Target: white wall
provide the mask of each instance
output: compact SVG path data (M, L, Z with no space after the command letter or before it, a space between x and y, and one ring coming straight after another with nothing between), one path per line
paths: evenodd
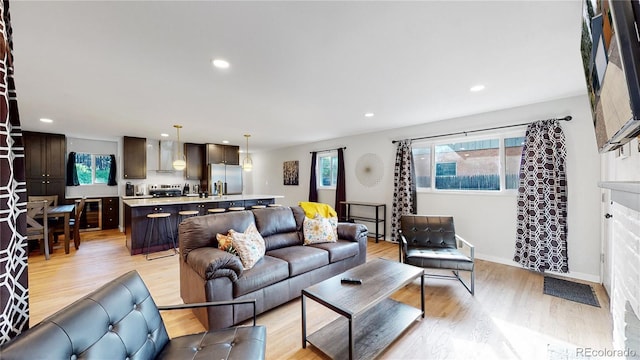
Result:
M110 155L116 155L116 165L119 164L118 141L113 141L86 139L66 137L67 147L67 157L69 152L79 152L95 154ZM93 185L67 186L65 197L68 198L94 197L103 197L118 196L118 186L109 186L105 184L97 184ZM118 165L117 168L119 174L120 170Z
M266 152L253 154L254 164L250 193L279 194L286 196L280 202L286 205L293 205L308 199L310 151L329 149L345 146L346 190L348 200L387 203L387 219L390 219L393 187L393 173L395 154L394 140L529 122L542 119L572 115L574 121L561 123L567 139L568 212L568 243L570 276L591 281L600 281L600 191L597 186L600 172L600 158L598 154L588 100L586 95L482 114L447 120L404 128L341 138ZM512 260L515 240L516 218L515 194L461 194L424 192L418 194L418 214L450 214L455 217L457 232L476 245L476 257L517 266ZM354 170L358 158L367 153L377 154L382 160L384 169L383 179L375 187L364 187L358 182ZM283 161L300 160L300 186L283 186L282 169ZM334 192L319 190L319 201L334 204ZM390 230L390 220L387 224L387 238Z

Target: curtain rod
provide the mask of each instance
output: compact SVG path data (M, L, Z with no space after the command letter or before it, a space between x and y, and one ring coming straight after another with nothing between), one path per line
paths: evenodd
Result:
M420 140L441 137L455 135L467 135L468 133L472 133L484 131L493 130L522 126L531 124L533 122L527 122L529 123L524 123L509 125L480 129L467 131L463 131L451 133L436 135L421 137L408 139L412 141L415 140ZM558 118L548 119L546 120L570 121L572 120L572 116L569 115L562 118ZM402 140L393 140L392 143L396 143Z
M338 148L332 149L328 149L315 151L311 151L310 153L314 153L314 152L316 153L332 151L336 150L341 149L345 150L347 148L345 147L340 147Z

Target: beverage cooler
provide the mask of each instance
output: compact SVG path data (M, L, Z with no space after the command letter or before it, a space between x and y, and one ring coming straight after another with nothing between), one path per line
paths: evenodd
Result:
M86 199L83 213L80 219L80 231L85 231L102 230L102 198L97 199ZM77 208L81 200L75 200L76 204L75 204Z

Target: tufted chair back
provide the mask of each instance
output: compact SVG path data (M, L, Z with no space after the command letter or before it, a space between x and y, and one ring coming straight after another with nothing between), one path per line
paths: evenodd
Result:
M44 320L30 330L30 337L17 337L10 347L2 349L2 360L31 358L46 359L152 359L158 356L169 340L168 335L158 309L147 288L137 272L131 271L110 282L96 291L84 297Z
M401 230L407 241L407 248L450 248L457 249L453 217L449 216L433 216L411 215L403 215L401 218Z

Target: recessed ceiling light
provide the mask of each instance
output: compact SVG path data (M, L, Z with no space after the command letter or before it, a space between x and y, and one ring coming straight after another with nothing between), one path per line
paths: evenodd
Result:
M52 119L46 118L41 118L40 121L46 123L52 123L53 121Z
M222 142L223 144L227 144L230 142L227 140L223 140Z
M160 135L163 137L167 137L170 136L166 133L161 133Z
M217 68L224 69L229 68L230 65L228 61L221 59L213 59L212 62L213 66L214 66Z
M470 91L475 92L481 91L485 89L485 86L481 84L477 84L479 85L472 86L470 89Z
M367 112L369 113L365 113L364 116L367 117L373 117L375 114L371 112Z

